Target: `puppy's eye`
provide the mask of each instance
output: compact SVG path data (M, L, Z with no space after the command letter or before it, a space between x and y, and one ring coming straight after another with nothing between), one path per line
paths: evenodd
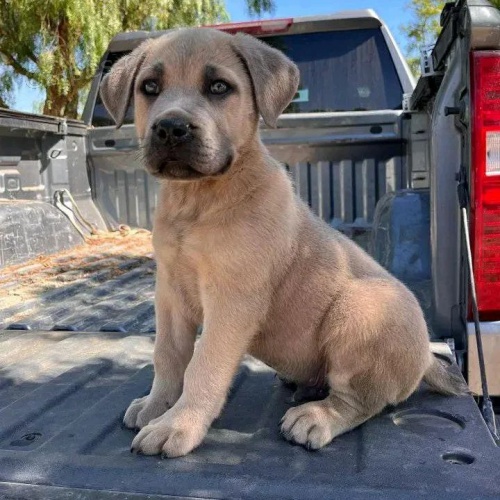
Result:
M225 94L229 92L230 88L229 84L221 80L217 80L217 81L212 82L210 86L210 93L216 95L221 95Z
M142 90L144 94L150 96L154 96L159 94L160 90L158 83L154 80L145 80L142 84Z

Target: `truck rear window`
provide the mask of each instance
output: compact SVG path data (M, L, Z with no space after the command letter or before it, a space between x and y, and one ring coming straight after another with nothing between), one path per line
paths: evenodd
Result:
M366 29L313 33L267 37L261 40L282 51L298 65L301 75L299 90L294 99L284 113L316 112L367 111L389 109L400 109L402 101L402 88L393 62L382 33L379 29ZM92 122L95 127L115 125L105 109L99 96L97 96ZM104 72L108 72L112 64L126 53L110 53L106 62ZM129 109L124 123L133 123L133 110Z
M378 29L367 29L312 33L264 38L262 40L283 52L298 65L301 75L299 91L294 100L285 112L312 112L367 111L389 109L400 109L402 105L402 87L382 32Z

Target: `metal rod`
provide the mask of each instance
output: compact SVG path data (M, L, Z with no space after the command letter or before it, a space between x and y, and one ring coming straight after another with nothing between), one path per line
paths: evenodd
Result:
M473 263L469 232L469 227L467 211L466 207L461 206L461 210L463 222L464 234L466 246L472 304L475 332L482 390L483 395L482 414L487 426L496 442L499 438L497 431L494 409L489 395L486 372L482 339L480 327L475 280L474 276Z

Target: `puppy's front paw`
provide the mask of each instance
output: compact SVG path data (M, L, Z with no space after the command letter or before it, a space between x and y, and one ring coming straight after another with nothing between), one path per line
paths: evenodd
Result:
M154 455L162 453L162 456L170 458L184 456L200 445L206 434L208 427L204 425L187 410L183 411L176 411L175 408L168 411L160 417L155 419L142 429L132 442L131 451L147 455Z
M165 402L154 399L149 395L133 400L126 412L123 421L124 425L128 428L133 429L140 429L147 425L152 420L162 415L167 411L169 407L166 401Z
M331 442L334 436L331 416L320 406L313 403L308 403L289 409L285 414L281 422L281 433L287 440L303 446L309 450L316 450L321 448Z

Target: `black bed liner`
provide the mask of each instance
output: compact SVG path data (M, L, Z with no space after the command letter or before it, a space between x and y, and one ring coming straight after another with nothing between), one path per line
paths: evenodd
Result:
M447 499L498 498L500 494L499 449L494 445L472 397L448 398L432 394L423 389L404 404L386 411L360 428L339 438L320 452L309 452L280 438L277 423L291 403L291 392L282 385L272 370L251 359L245 361L234 384L226 408L200 448L184 458L167 460L132 455L129 449L134 433L121 427L121 418L131 399L147 393L152 379L151 355L153 344L152 334L2 331L0 338L0 498L208 498L277 499L300 498L399 499L426 498Z

